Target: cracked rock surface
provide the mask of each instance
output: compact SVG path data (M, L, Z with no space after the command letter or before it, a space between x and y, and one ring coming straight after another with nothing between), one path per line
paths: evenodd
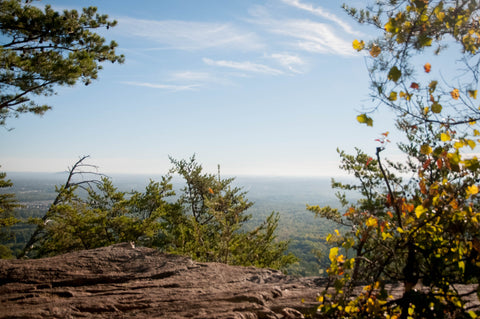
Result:
M150 248L133 248L128 244L120 244L107 247L70 253L54 257L34 260L0 260L0 318L203 318L273 318L303 318L302 313L313 313L316 307L315 297L324 284L319 278L297 278L286 276L276 270L232 266L216 263L202 263L193 261L187 257L165 254Z

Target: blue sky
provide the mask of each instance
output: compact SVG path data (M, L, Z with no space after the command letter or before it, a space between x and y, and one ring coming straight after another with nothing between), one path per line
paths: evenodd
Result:
M374 141L383 131L392 130L392 113L377 114L375 126L370 128L358 124L354 118L364 106L371 106L368 97L368 76L363 57L351 48L353 39L368 39L375 35L371 29L357 24L342 10L340 1L286 0L251 1L247 0L212 1L184 0L121 1L117 0L76 1L73 8L71 0L40 1L59 10L95 5L103 13L118 21L118 26L102 33L108 40L114 39L119 45L118 52L127 56L124 65L105 65L96 82L86 87L80 84L73 87L58 88L58 95L44 100L55 107L42 117L25 115L6 123L14 130L0 129L0 163L4 171L63 171L82 155L91 155L91 162L107 173L166 173L170 165L168 157L189 158L194 152L205 168L214 172L218 163L225 175L332 176L339 174L336 147L350 151L357 146L373 154L376 146ZM349 1L351 5L362 5L362 1Z

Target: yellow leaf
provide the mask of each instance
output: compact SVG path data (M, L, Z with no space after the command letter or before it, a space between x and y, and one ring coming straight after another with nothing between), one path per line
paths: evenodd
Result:
M454 143L454 147L455 149L459 149L462 148L465 144L461 141L456 142Z
M445 13L441 11L442 12L438 12L436 15L438 20L441 22L443 21L445 17Z
M357 51L362 51L360 50L364 49L365 44L363 40L359 41L356 39L355 39L352 44L353 48Z
M467 140L466 141L468 145L472 150L476 147L476 143L472 140L469 139Z
M453 99L458 100L460 96L459 90L457 89L455 89L450 92L450 93Z
M469 195L474 195L478 193L479 192L479 188L475 185L472 185L466 188L468 189L466 191L468 196Z
M396 101L397 99L397 92L393 91L392 91L389 96L388 99L391 101Z
M447 158L448 158L450 163L454 165L456 165L460 163L461 157L458 151L454 152L456 153L449 153L447 154ZM455 145L454 146L455 148Z
M336 229L334 230L337 236L340 236L340 234L338 230L339 229Z
M360 114L362 115L358 115L356 118L359 123L366 124L368 126L373 126L373 119L369 117L365 114Z
M477 97L477 90L468 90L468 93L471 98L476 99Z
M408 312L409 316L413 316L415 312L414 308L413 307L409 307L408 310Z
M378 46L374 44L371 48L370 51L370 55L373 57L377 57L381 52L381 48Z
M446 142L446 141L450 141L451 139L450 135L447 133L441 133L441 141Z
M338 247L334 247L330 249L329 255L329 259L333 262L335 259L336 261L336 257L338 253L339 248Z
M372 217L371 217L367 219L366 223L365 223L367 227L376 227L378 225L377 220L376 218Z
M432 148L427 144L423 144L420 149L420 153L424 155L428 155L432 153Z
M339 255L337 258L337 262L342 263L346 262L345 261L345 259L343 255Z
M479 131L476 129L474 129L473 132L474 132L474 136L479 136L480 135L480 131Z
M421 205L420 205L416 207L415 210L416 217L419 218L426 212L429 211Z
M385 31L391 33L395 33L396 31L396 26L395 28L393 21L394 23L394 19L392 18L391 17L387 23L386 23L384 27Z
M329 242L332 238L333 236L330 232L326 237L326 241Z

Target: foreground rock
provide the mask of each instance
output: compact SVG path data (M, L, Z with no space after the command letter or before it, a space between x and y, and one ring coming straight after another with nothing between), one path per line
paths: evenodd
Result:
M312 313L316 310L315 296L321 289L323 283L318 279L288 277L277 271L250 267L237 267L214 263L199 263L185 257L164 254L150 248L133 248L128 244L121 244L108 247L71 253L55 257L35 260L0 260L0 318L128 318L132 317L141 318L302 318L301 313Z

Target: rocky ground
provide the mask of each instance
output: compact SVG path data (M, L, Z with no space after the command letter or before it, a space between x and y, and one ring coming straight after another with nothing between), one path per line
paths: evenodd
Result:
M186 257L165 254L149 248L134 248L129 244L119 244L113 246L71 253L50 258L31 260L0 260L0 318L170 318L191 318L272 319L303 318L315 313L317 306L316 295L324 289L326 282L320 278L298 278L287 276L276 270L229 266L224 264L195 262ZM403 284L388 286L389 293L399 298L403 292ZM467 306L479 307L475 293ZM472 286L457 286L460 293L472 290Z
M245 267L237 267L216 263L199 263L185 257L164 254L150 248L133 248L128 244L121 244L92 250L75 252L55 257L35 260L0 260L0 318L190 318L301 318L301 312L306 313L316 310L315 296L321 289L323 283L320 279L310 278L292 278L274 270Z

